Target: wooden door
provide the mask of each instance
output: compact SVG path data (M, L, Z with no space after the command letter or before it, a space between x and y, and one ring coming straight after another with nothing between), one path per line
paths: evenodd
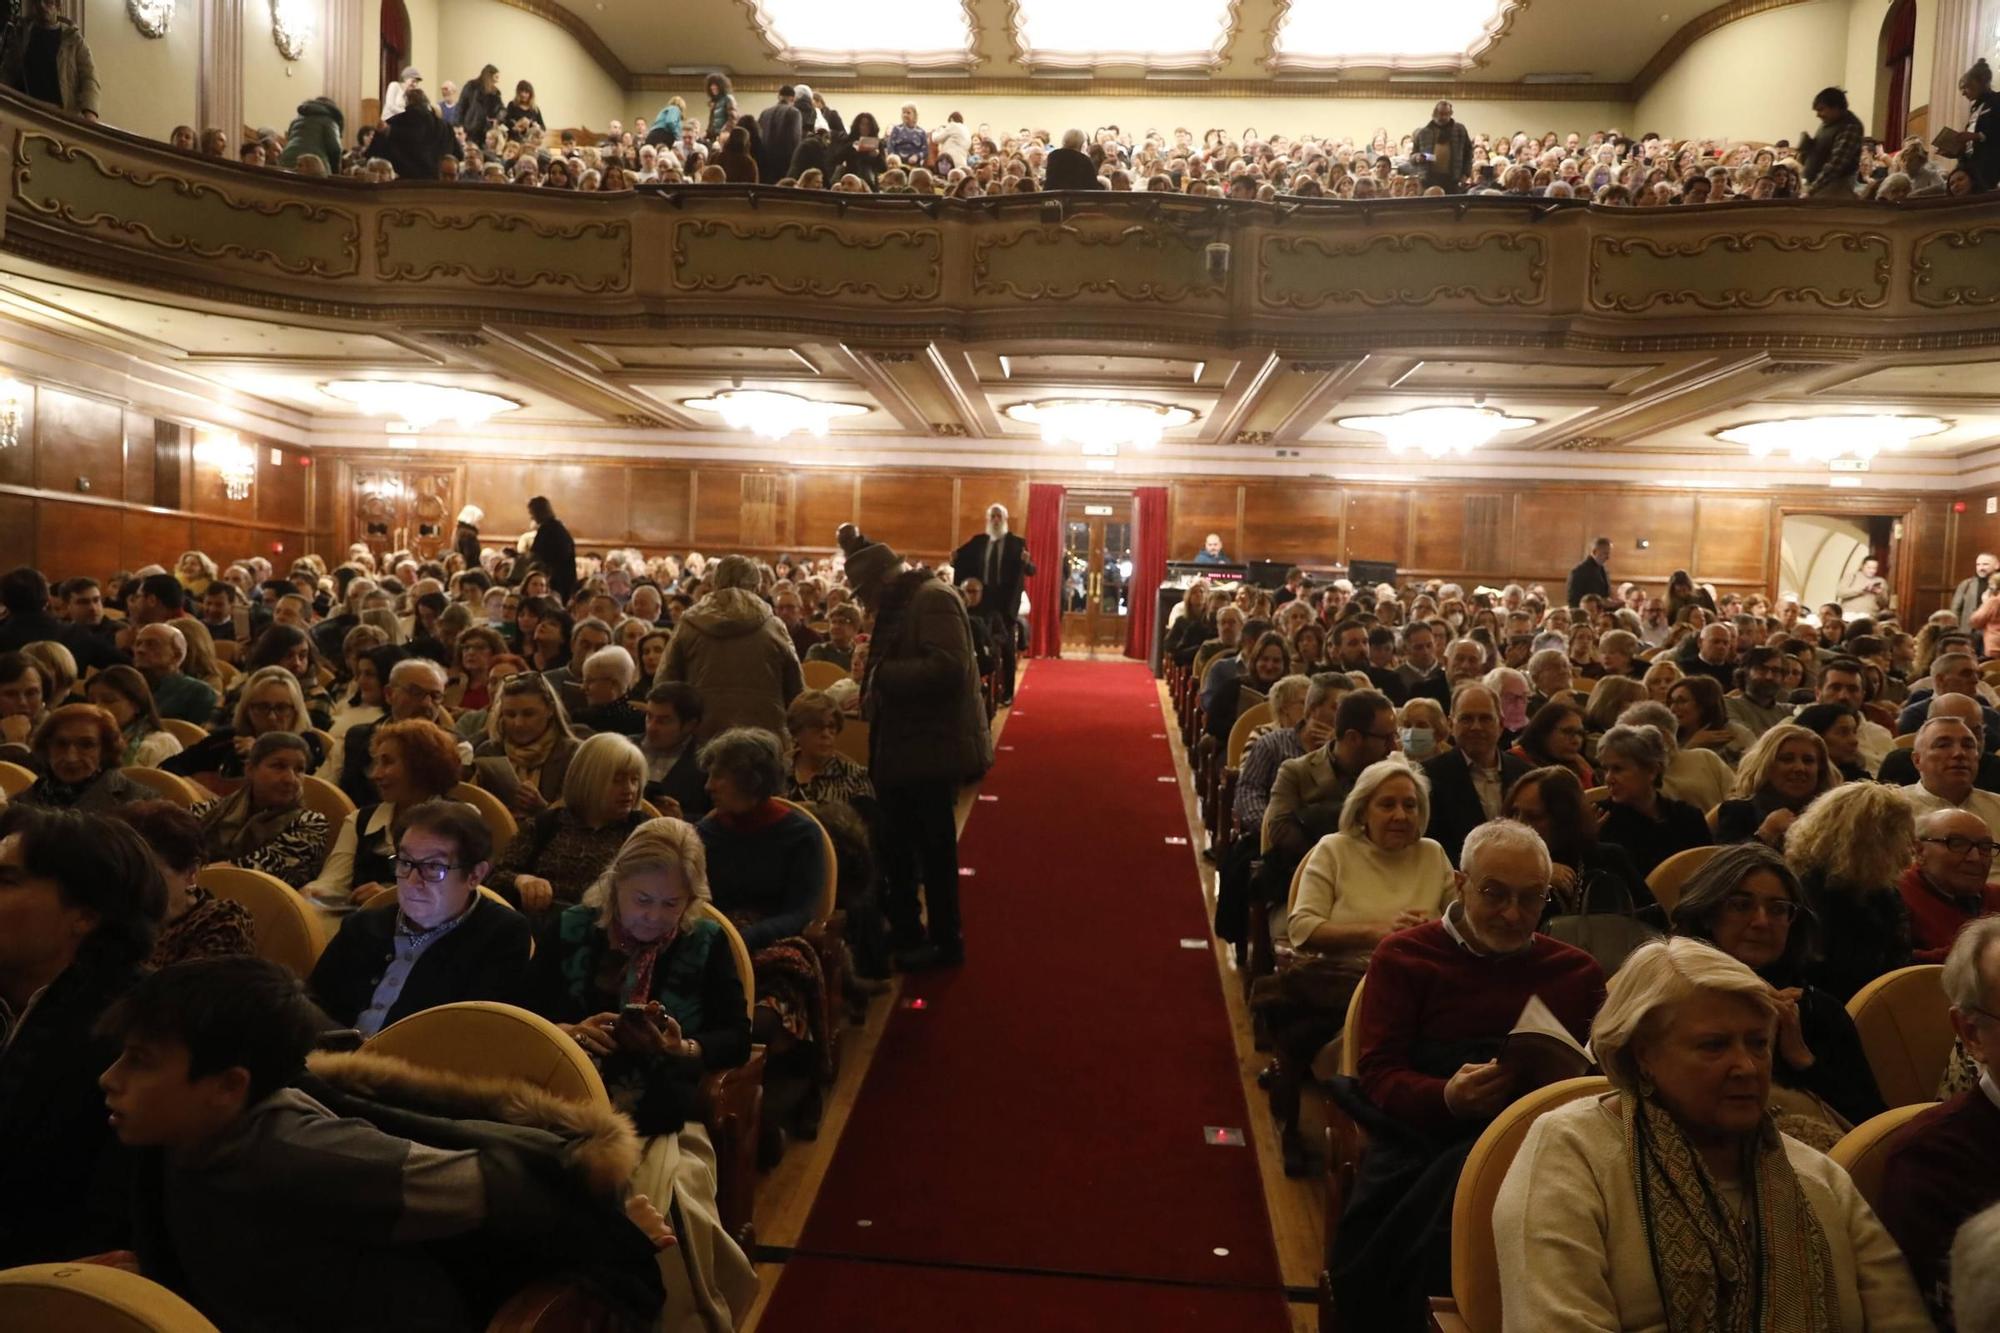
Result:
M451 544L456 507L456 470L448 467L411 467L405 468L366 466L349 470L349 508L353 529L351 540L366 543L379 559L394 550L409 549L425 560L445 553Z
M1062 594L1064 650L1094 655L1123 653L1131 608L1132 541L1133 531L1131 495L1114 496L1073 496L1065 498Z

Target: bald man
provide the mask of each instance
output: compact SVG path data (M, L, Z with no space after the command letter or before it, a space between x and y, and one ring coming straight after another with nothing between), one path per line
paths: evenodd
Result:
M1989 883L1997 844L1981 818L1967 810L1945 808L1928 812L1917 821L1918 856L1897 884L1910 918L1913 963L1941 963L1962 927L1976 917L2000 911L2000 886Z
M1914 748L1919 782L1899 788L1921 815L1941 809L1954 808L1971 812L1987 826L1990 836L2000 837L2000 796L1977 789L1974 785L1980 754L1980 739L1963 720L1944 716L1929 719L1918 732Z
M206 727L213 718L218 699L217 693L211 686L184 673L181 669L187 654L186 640L180 630L170 624L152 623L138 629L133 640L133 663L147 679L160 715L164 719L178 719Z
M1965 723L1980 743L1981 755L1974 786L1986 792L2000 793L2000 756L1995 755L1988 746L1985 725L1986 710L1975 700L1961 694L1946 694L1932 699L1925 707L1924 720L1934 717L1955 718ZM1883 759L1877 773L1877 780L1889 785L1906 786L1919 780L1913 749L1892 748Z

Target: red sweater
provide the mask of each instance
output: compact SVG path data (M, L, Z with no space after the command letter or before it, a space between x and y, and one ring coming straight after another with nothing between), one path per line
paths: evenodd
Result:
M1579 1042L1587 1040L1590 1023L1605 997L1605 979L1591 955L1539 933L1528 950L1508 956L1478 956L1456 943L1439 920L1387 936L1376 948L1368 970L1358 1028L1360 1044L1358 1075L1364 1094L1382 1112L1434 1136L1449 1137L1464 1124L1445 1106L1445 1078L1423 1073L1412 1065L1412 1047L1419 1042L1492 1041L1495 1045L1512 1029L1529 998L1537 995Z
M1898 888L1907 910L1910 924L1913 964L1941 964L1960 929L1977 915L2000 912L2000 885L1987 883L1973 912L1949 899L1924 881L1920 867L1912 864L1899 879Z
M2000 1159L1992 1150L2000 1140L2000 1111L1981 1087L1975 1087L1914 1117L1898 1136L1886 1163L1877 1202L1881 1220L1908 1260L1919 1289L1943 1329L1951 1328L1943 1313L1948 1307L1948 1260L1952 1241L1961 1223L2000 1199Z

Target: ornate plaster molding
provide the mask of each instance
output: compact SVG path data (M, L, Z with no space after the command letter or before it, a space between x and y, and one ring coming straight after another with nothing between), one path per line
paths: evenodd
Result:
M1696 42L1729 25L1744 19L1809 1L1805 0L1727 0L1683 24L1639 71L1629 84L1629 98L1636 103Z

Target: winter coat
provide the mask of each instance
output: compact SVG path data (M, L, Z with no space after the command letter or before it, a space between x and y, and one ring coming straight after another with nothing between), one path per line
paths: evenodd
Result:
M469 1077L365 1052L313 1054L300 1081L261 1100L218 1141L184 1161L143 1154L135 1207L138 1256L143 1274L179 1292L223 1328L287 1328L304 1332L484 1328L497 1305L528 1283L574 1276L642 1322L656 1317L665 1299L652 1246L624 1215L622 1200L642 1148L629 1120L607 1106L569 1101L521 1079ZM311 1300L301 1300L299 1283L313 1274ZM469 1172L471 1188L454 1188L455 1177Z
M801 140L802 124L799 108L789 103L775 103L758 114L759 144L756 155L760 177L764 181L774 183L784 177Z
M784 738L786 709L803 688L801 668L788 631L762 599L746 589L730 588L710 592L681 617L657 674L656 683L685 682L700 691L704 715L695 737L703 742L731 726L761 727Z
M881 616L869 651L862 710L870 725L870 774L879 789L920 782L960 783L983 774L993 763L991 735L980 691L980 681L967 610L956 591L927 572L901 576L917 581L907 606L892 616ZM892 584L891 598L906 590Z
M834 158L834 148L830 139L814 134L808 134L800 142L792 157L789 169L785 174L794 178L801 177L807 169L818 169L826 179L825 184L829 186L833 183L832 174Z
M325 160L330 174L338 174L343 152L342 142L344 123L341 109L330 98L318 97L302 102L297 109L297 116L288 128L285 146L279 158L279 166L293 169L303 155L317 155Z
M679 142L682 129L682 114L680 109L670 104L659 113L644 142L657 146L670 146Z
M455 148L455 135L430 108L404 110L389 118L386 131L373 141L373 154L391 162L398 179L434 180L439 178L439 161ZM477 568L476 553L468 568Z
M576 544L568 529L559 519L552 518L537 527L529 549L530 561L546 570L551 589L566 603L575 593L579 583L576 567ZM525 581L527 568L524 564L520 581Z
M95 71L93 58L80 30L72 20L65 18L58 22L60 35L56 59L56 76L61 98L61 110L76 115L98 115L100 83ZM39 21L31 15L19 19L8 32L0 56L0 83L25 92L27 87L26 64L29 45Z
M467 142L480 146L483 151L486 133L491 123L500 115L504 101L497 89L488 92L476 76L465 84L459 99L457 125L464 130Z

